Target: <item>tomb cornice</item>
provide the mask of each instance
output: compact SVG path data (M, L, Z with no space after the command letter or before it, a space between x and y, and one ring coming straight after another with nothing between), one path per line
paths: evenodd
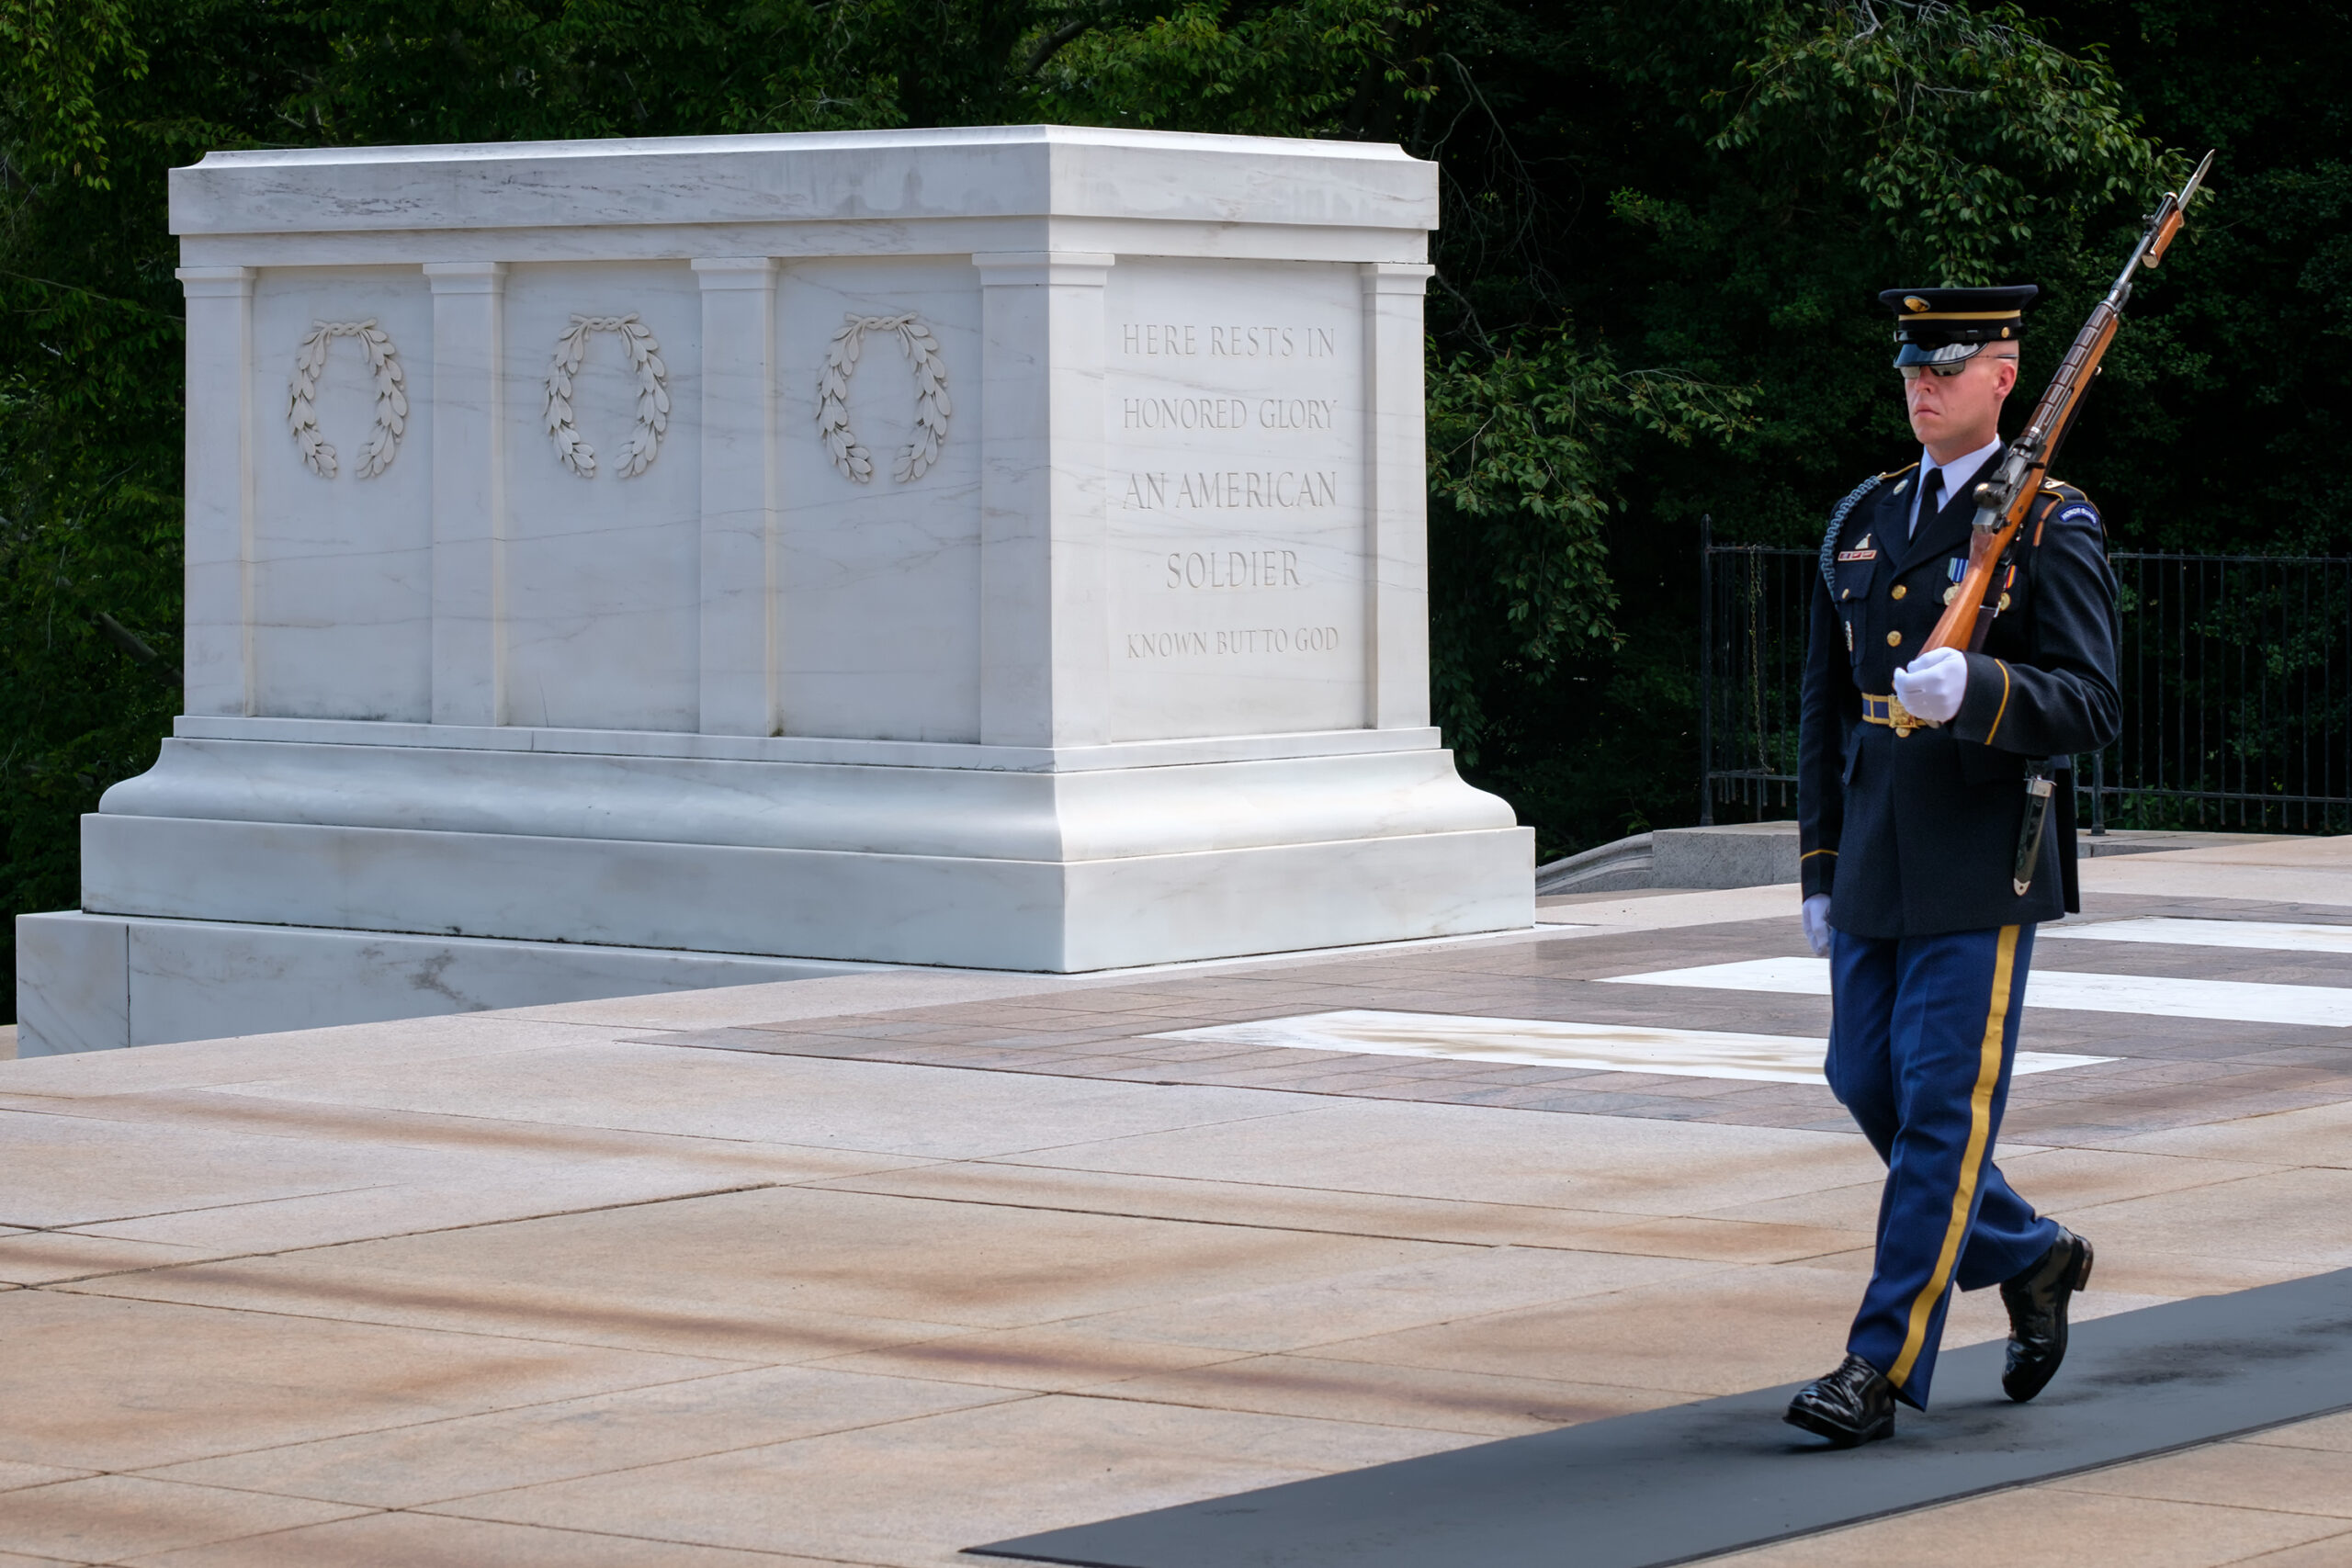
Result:
M216 152L170 175L171 231L182 236L589 228L626 229L678 225L918 223L929 219L1084 219L1409 231L1417 238L1437 225L1437 168L1391 144L1301 141L1056 126L1033 126L661 139Z

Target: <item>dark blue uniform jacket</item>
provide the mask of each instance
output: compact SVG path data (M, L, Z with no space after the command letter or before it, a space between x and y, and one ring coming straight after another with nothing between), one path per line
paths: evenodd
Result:
M2009 599L1970 663L1963 706L1951 723L1905 734L1862 719L1861 695L1893 694L1893 671L1916 658L1943 610L1956 559L1964 563L1975 506L1966 490L1906 539L1914 469L1881 477L1824 543L1824 575L1814 577L1801 731L1799 806L1804 894L1831 894L1831 923L1840 931L1869 937L1920 936L2051 919L2078 908L2071 773L2059 775L2037 873L2021 898L2011 885L2030 758L2070 771L2073 754L2104 749L2118 734L2116 591L2097 510L2071 486L2047 485L1996 581Z

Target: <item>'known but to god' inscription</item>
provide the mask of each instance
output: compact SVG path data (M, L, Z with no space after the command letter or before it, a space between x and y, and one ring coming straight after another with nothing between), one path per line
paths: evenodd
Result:
M1125 633L1125 649L1127 659L1172 659L1187 656L1224 656L1330 652L1340 647L1340 634L1336 626L1302 626L1295 627L1255 627Z

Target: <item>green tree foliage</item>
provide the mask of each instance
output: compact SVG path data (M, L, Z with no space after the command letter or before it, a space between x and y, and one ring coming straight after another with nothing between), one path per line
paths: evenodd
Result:
M1490 357L1464 351L1430 368L1428 413L1432 501L1433 701L1454 748L1474 763L1491 724L1489 687L1516 701L1551 686L1566 659L1611 657L1624 640L1612 621L1621 601L1609 565L1606 526L1621 505L1617 490L1635 462L1635 436L1649 434L1683 448L1703 439L1721 442L1749 430L1750 392L1708 385L1670 370L1620 372L1605 348L1579 349L1561 332L1527 353L1515 344Z
M1600 541L1615 591L1613 647L1573 649L1534 682L1505 657L1479 657L1445 674L1449 732L1477 737L1476 775L1514 801L1550 854L1695 812L1695 545L1701 516L1754 543L1811 543L1826 505L1862 475L1899 463L1909 446L1876 291L1889 286L2030 277L2053 288L2055 324L2030 341L2029 372L2053 364L2071 313L2105 277L2170 158L2143 131L2124 90L2096 50L2065 48L2046 24L2006 6L1732 0L1596 8L1558 23L1547 9L1494 2L1462 13L1446 55L1462 107L1432 142L1454 178L1431 317L1442 339L1489 352L1524 332L1566 334L1577 347L1747 398L1744 414L1682 445L1611 408L1631 463ZM1449 535L1442 494L1432 536Z
M2105 503L2120 542L2138 548L2352 552L2352 474L2334 457L2352 436L2352 401L2346 396L2352 339L2352 9L2338 0L2271 0L2247 8L2186 4L2181 0L2052 0L2048 15L2055 36L2099 46L2153 138L2188 153L2217 148L2216 185L2186 241L2145 284L2101 384L2100 401L2071 445L2065 468Z
M2157 187L2208 141L2223 149L2215 197L2139 305L2066 463L2127 542L2346 549L2345 350L2352 327L2345 0L2255 0L2225 12L2181 0L2031 0L2031 9L1928 0L1695 0L1565 7L1542 0L0 0L0 896L13 911L75 902L74 820L109 783L146 766L177 702L181 340L164 173L213 148L829 130L1039 120L1401 141L1444 170L1430 375L1433 629L1440 717L1481 779L1510 795L1551 853L1687 816L1695 805L1691 641L1697 519L1758 541L1806 540L1828 500L1907 448L1873 293L1887 285L2031 278L2051 291L2027 370L2045 369Z

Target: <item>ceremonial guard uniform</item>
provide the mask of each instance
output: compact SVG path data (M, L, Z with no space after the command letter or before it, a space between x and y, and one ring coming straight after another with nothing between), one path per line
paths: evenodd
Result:
M2047 485L1998 572L1981 650L1966 653L1964 694L1949 721L1934 725L1903 707L1894 674L1917 658L1954 592L1969 550L1976 469L1945 472L1941 506L1921 500L1921 464L1867 479L1836 508L1813 582L1799 770L1803 894L1826 896L1834 1004L1827 1080L1887 1164L1872 1279L1849 1336L1848 1363L1798 1397L1790 1421L1847 1444L1888 1435L1895 1399L1925 1408L1951 1289L2004 1285L2013 1321L2008 1392L2022 1400L2040 1391L2064 1354L2066 1295L2087 1280L2091 1249L2015 1193L1992 1160L2009 1081L2036 923L2077 908L2071 757L2105 747L2117 734L2115 592L2098 512L2078 490ZM2015 340L2031 288L1891 291L1905 366L1952 366L1988 343ZM2055 779L2037 863L2020 886L2018 847L2035 778Z

